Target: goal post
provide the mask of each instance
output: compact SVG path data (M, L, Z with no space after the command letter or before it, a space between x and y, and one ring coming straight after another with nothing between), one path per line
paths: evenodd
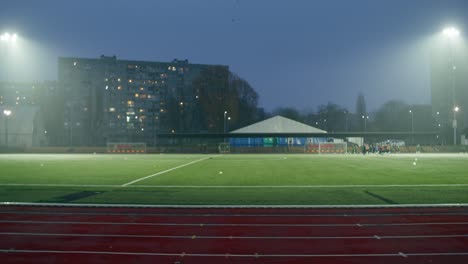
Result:
M230 153L230 143L226 142L221 142L223 143L219 143L218 148L220 154L223 154Z
M347 152L347 142L324 142L322 143L310 143L305 145L304 151L305 153L320 154L346 154Z
M146 153L147 149L147 144L144 142L108 142L107 145L107 152L110 153Z

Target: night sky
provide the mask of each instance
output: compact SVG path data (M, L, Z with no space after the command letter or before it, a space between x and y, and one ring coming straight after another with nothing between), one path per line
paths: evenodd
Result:
M350 0L332 1L306 0L302 1L242 0L165 0L106 1L86 0L75 1L55 0L2 0L0 4L0 32L18 32L21 38L15 51L0 45L0 81L56 80L57 76L57 56L72 56L96 58L102 55L115 55L121 59L156 61L170 61L174 59L187 59L193 63L228 65L232 71L248 81L260 95L260 106L270 110L280 106L289 106L308 110L330 101L345 106L354 112L357 95L360 91L364 93L369 110L374 110L383 103L391 99L400 99L410 103L430 103L430 42L446 25L456 25L466 37L468 30L468 1L430 0L387 0Z

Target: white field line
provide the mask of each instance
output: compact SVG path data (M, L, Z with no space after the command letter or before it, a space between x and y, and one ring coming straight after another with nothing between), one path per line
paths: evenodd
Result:
M66 225L116 225L139 226L183 226L206 227L278 227L334 227L373 227L396 226L429 226L434 225L438 226L443 225L451 226L456 225L468 225L468 222L428 222L406 223L384 223L358 224L354 223L342 224L335 224L331 223L321 224L265 224L255 223L251 224L247 223L240 224L212 223L166 223L140 222L103 222L81 221L47 221L25 220L0 220L0 223L19 224L50 224L55 225L59 224Z
M384 217L407 216L468 216L468 211L450 212L420 212L410 213L406 212L398 213L342 213L316 214L312 213L302 214L291 214L287 213L281 214L244 214L236 213L232 214L226 213L156 213L124 212L72 212L50 211L40 210L42 211L29 211L1 210L0 215L5 214L34 215L62 215L85 216L133 216L178 217L206 217L204 218L220 217L263 218L264 217L270 218L275 217L293 217L297 218L306 217L342 217L347 218L356 217L360 218L365 217Z
M169 172L186 166L199 162L203 161L212 157L206 157L201 159L200 159L184 164L168 169L160 172L143 177L129 182L121 185L123 187L125 187L138 182L141 181Z
M0 253L36 253L59 254L76 254L99 255L121 255L144 256L159 256L182 257L206 257L239 258L263 258L267 257L272 258L295 258L299 257L310 258L339 258L362 257L402 257L402 252L392 253L356 254L257 254L259 253L251 254L233 254L229 253L221 254L199 253L187 253L183 252L179 253L147 252L134 252L112 251L90 251L68 250L44 250L12 249L0 249ZM405 256L467 256L468 252L440 252L438 253L404 253Z
M40 236L63 237L100 237L123 238L157 238L180 239L235 239L239 240L243 239L248 240L259 240L263 239L274 240L281 240L285 239L294 240L330 240L353 239L375 239L379 240L384 239L399 239L444 238L467 238L468 234L458 234L436 235L405 235L383 236L370 235L366 236L222 236L176 235L142 235L120 234L88 234L66 233L43 233L21 232L0 232L0 236Z
M296 204L278 205L269 205L259 204L241 205L243 204L231 205L201 204L202 205L180 204L163 204L159 205L151 204L104 204L82 203L46 203L24 202L0 202L0 206L18 206L41 207L66 207L71 208L75 207L84 208L210 208L214 209L225 208L279 208L277 209L292 208L300 209L304 208L315 209L329 208L340 209L360 209L383 208L468 208L468 203L449 203L427 204L362 204L354 205L350 204L332 205L300 205Z
M455 183L451 184L379 184L375 185L365 184L359 184L351 185L353 184L341 185L133 185L129 185L136 182L168 172L206 159L205 157L204 159L195 161L154 174L144 177L122 185L88 184L42 184L4 183L0 183L0 186L22 186L29 187L27 186L48 187L102 187L115 188L119 187L138 188L208 188L212 189L219 188L384 188L407 187L464 187L468 186L468 183L463 183L459 184Z

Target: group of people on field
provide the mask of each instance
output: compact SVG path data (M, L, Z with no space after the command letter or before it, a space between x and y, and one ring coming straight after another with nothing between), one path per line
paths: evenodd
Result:
M398 145L393 146L389 144L382 144L372 143L370 144L366 143L361 146L361 150L360 153L364 154L362 155L373 153L373 154L377 153L379 154L400 152L399 147ZM359 153L358 150L358 145L353 145L353 153Z

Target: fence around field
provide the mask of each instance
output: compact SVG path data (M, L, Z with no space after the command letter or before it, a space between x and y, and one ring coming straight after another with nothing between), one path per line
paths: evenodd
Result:
M66 147L34 147L32 148L18 148L0 149L0 153L27 153L50 154L64 154L68 153L73 154L88 154L97 153L101 154L108 153L107 147L76 147L72 148ZM219 153L219 143L212 143L208 144L191 144L169 145L154 147L147 147L146 153L193 153L208 154ZM256 146L254 147L231 147L227 153L238 154L248 153L255 154L280 153L303 154L305 153L313 155L317 155L317 152L308 152L304 151L304 146L280 146L264 147ZM423 145L420 149L420 153L455 153L468 152L468 146L451 146L429 145ZM400 150L391 149L389 153L414 153L418 150L416 146L403 146L398 149ZM362 152L361 148L353 149L353 147L348 145L347 150L347 154L361 154ZM135 152L135 154L142 154L139 152ZM117 155L120 153L114 153Z
M436 136L433 132L410 133L405 132L383 133L372 132L364 133L351 132L349 133L330 133L326 134L308 133L257 133L235 134L230 133L222 134L199 133L191 134L157 134L154 142L113 142L106 146L74 146L24 147L11 147L0 146L0 153L117 153L221 153L302 153L317 154L340 153L362 153L363 149L362 145L368 145L369 152L379 152L379 147L385 146L385 152L396 153L414 153L418 151L425 153L451 153L468 152L468 146L464 145L453 146L449 145L441 145ZM334 148L340 144L345 144L346 147ZM126 147L129 151L122 151L122 146ZM136 148L139 144L145 147L140 147Z

